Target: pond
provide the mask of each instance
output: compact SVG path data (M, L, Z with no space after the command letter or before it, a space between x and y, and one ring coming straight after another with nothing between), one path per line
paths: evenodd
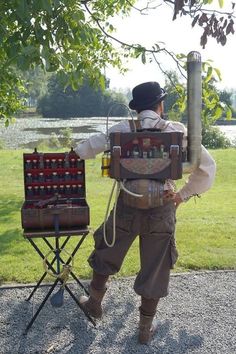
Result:
M106 117L80 118L69 118L65 119L51 118L42 118L40 117L36 118L29 117L31 118L20 118L13 124L12 124L7 128L0 124L0 140L4 141L4 146L11 149L24 148L28 148L32 149L37 146L38 142L49 138L53 132L58 137L62 137L61 129L62 130L68 127L73 130L72 137L75 142L88 138L90 135L102 132L106 133ZM226 126L222 125L218 127L233 141L236 141L236 125L228 125ZM109 118L109 126L110 126L124 118L117 117Z

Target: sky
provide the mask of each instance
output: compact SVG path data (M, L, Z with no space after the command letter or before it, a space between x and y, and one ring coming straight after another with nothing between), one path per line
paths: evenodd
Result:
M117 30L114 36L120 40L129 43L139 43L147 47L151 48L153 44L160 41L165 43L166 48L176 53L182 53L187 54L193 50L200 52L203 61L210 59L213 60L212 65L221 70L222 82L218 85L220 89L229 89L236 88L236 33L233 35L229 35L225 46L221 46L212 38L208 39L208 43L204 50L200 45L200 37L202 33L202 29L198 27L191 28L191 20L185 16L172 22L173 13L172 9L165 5L163 5L152 11L147 15L142 15L134 10L129 18L114 18L113 22ZM114 69L107 70L106 74L110 81L110 88L115 89L119 89L132 88L141 82L150 81L158 81L163 87L165 81L164 76L160 71L156 63L150 64L142 64L140 59L129 61L128 66L130 70L124 76ZM162 56L161 60L165 70L177 70L173 62L166 56ZM138 1L136 6L140 6L147 1ZM217 9L218 0L215 0L213 8ZM230 5L231 0L225 0L225 6Z

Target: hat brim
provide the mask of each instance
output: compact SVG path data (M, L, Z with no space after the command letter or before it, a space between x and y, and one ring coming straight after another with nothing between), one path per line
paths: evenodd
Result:
M134 110L145 109L149 108L158 103L164 100L168 93L164 92L163 93L156 97L155 98L155 99L143 101L137 100L132 99L129 103L129 108Z

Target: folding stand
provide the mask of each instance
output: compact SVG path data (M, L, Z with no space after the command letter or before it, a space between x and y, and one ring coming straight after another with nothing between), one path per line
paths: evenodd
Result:
M59 216L56 212L54 215L54 223L55 229L46 231L47 230L39 231L25 231L24 236L30 243L42 259L45 261L48 268L56 277L55 281L51 286L48 292L34 315L28 324L25 331L26 333L30 329L40 312L56 286L59 282L63 285L65 289L84 313L90 322L95 326L97 326L95 322L91 317L83 308L76 297L71 290L58 275L60 274L61 266L64 265L69 265L83 242L89 231L87 227L83 228L75 228L68 230L64 230L59 228ZM81 236L76 245L73 251L69 256L67 260L63 260L61 254L69 240L70 240L71 236ZM43 253L37 245L35 241L36 238L41 238L49 248L50 252L54 252L55 255L51 262L48 261ZM28 302L40 286L47 273L46 271L45 271L33 289L27 300ZM87 294L89 294L85 287L80 281L73 271L69 271L71 275L74 279L85 292ZM60 237L64 237L65 239L60 246ZM55 242L55 247L51 244L53 239ZM56 267L53 266L56 261Z

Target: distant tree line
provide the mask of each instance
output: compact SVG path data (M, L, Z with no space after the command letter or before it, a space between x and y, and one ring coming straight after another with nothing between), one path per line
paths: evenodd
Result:
M112 107L111 116L129 116L127 109L123 106L115 103L127 104L131 98L131 89L119 91L120 92L109 89L109 80L106 78L106 89L96 88L87 80L77 88L69 86L65 89L66 80L60 74L48 74L38 67L20 74L24 80L24 85L25 89L24 93L25 105L29 106L36 103L38 112L44 117L56 117L60 118L69 117L79 117L106 116ZM168 71L166 77L164 86L168 94L165 103L165 110L170 120L176 120L185 122L187 118L186 103L187 103L186 88L182 85L176 72ZM203 100L203 111L206 115L202 117L204 124L211 125L218 119L228 118L226 113L224 107L230 107L233 117L236 117L235 104L236 91L232 90L216 90L214 80L212 77L207 83L209 93L213 87L212 94L208 96L208 102L219 101L221 105L216 109L205 109L210 105ZM127 87L129 86L129 82L127 82Z
M90 86L88 81L86 79L84 84L75 91L70 85L65 89L63 84L57 74L50 77L48 84L48 89L46 94L38 100L37 110L44 117L54 117L58 118L71 117L83 117L102 116L106 116L111 109L111 116L128 116L127 110L124 106L127 102L126 96L121 93L112 91L108 89L103 90L99 87L97 88Z

